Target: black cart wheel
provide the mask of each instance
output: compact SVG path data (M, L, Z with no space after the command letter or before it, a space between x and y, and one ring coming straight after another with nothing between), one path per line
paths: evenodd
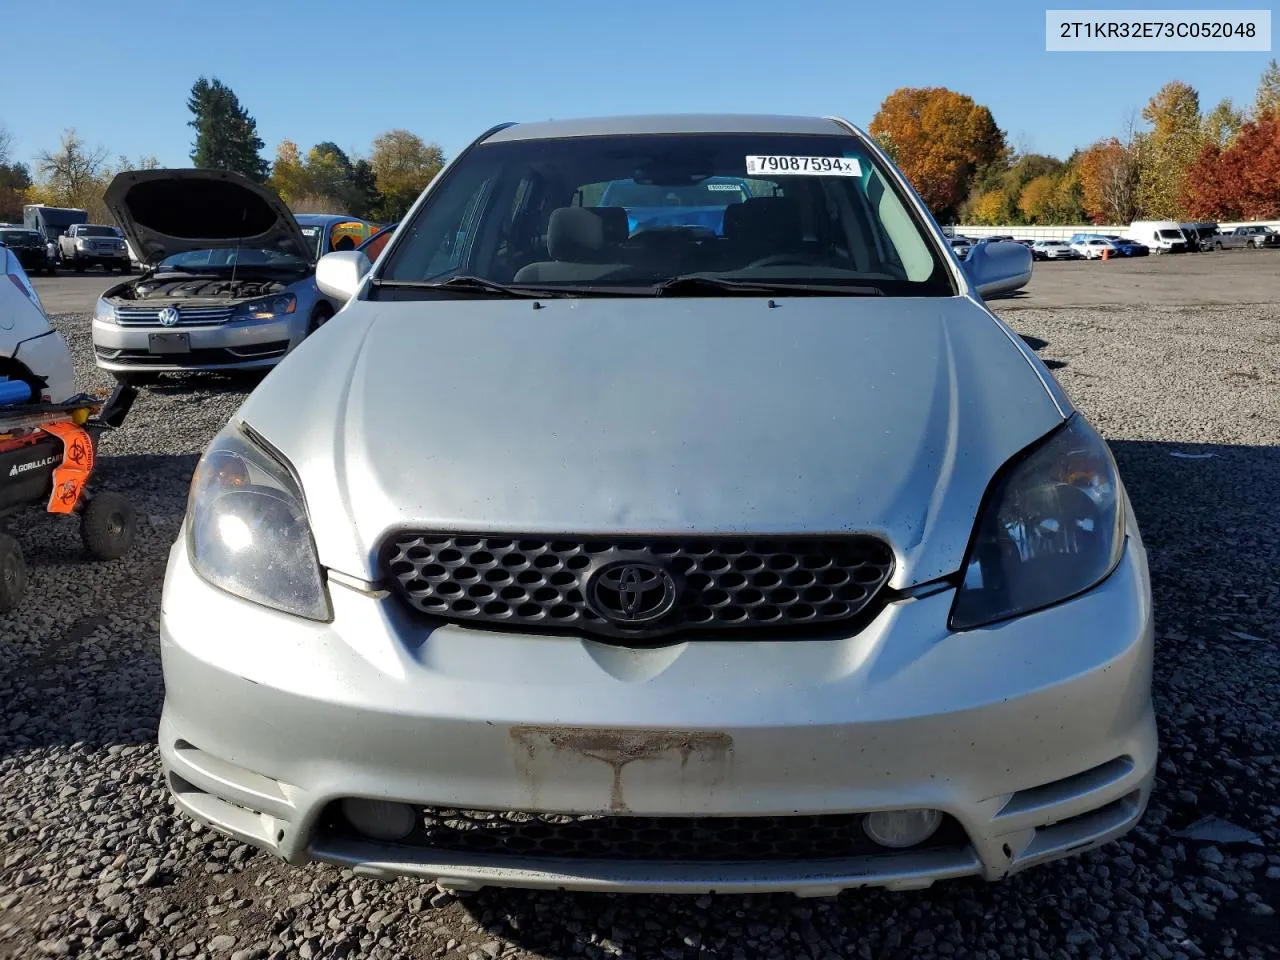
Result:
M93 495L86 504L81 515L81 538L88 552L97 560L113 560L124 556L132 546L136 531L136 515L133 507L126 497L114 492L104 492Z
M25 592L27 577L27 568L18 542L11 536L0 533L0 614L9 612L18 606Z

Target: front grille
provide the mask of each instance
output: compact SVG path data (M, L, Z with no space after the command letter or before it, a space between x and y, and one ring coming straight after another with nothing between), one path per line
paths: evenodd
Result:
M396 844L463 855L503 855L524 858L667 862L800 861L833 860L894 852L871 841L862 830L862 814L799 815L752 817L662 817L495 812L429 807L419 807L414 831ZM967 838L956 820L946 815L937 832L912 851L965 846ZM328 807L319 830L346 839L364 839L360 833L345 820L337 803Z
M736 537L574 539L404 532L392 536L382 550L382 563L398 596L416 612L449 620L574 630L626 638L656 637L682 631L818 627L875 613L894 565L894 555L885 541L869 536L776 539ZM669 603L659 609L661 583L641 595L641 602L662 615L643 621L627 616L615 588L619 574L629 568L670 582Z
M205 326L226 323L231 317L235 308L231 306L178 307L179 319L177 326ZM117 306L115 311L116 315L116 322L122 325L136 325L161 326L159 315L163 307L123 307Z

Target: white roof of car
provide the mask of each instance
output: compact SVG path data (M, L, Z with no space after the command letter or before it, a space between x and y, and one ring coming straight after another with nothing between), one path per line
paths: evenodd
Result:
M849 130L835 119L788 115L748 114L662 114L551 120L514 124L495 131L483 140L487 143L523 140L628 134L739 133L830 135L849 135Z

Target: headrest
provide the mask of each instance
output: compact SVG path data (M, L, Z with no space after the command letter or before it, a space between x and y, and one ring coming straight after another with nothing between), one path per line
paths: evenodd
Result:
M784 197L759 197L749 199L744 202L729 205L724 211L724 232L726 237L751 240L758 243L764 241L780 245L795 245L803 240L803 224L798 205L793 199Z
M621 243L629 235L629 226L625 209L618 207L563 207L553 210L549 218L547 242L549 256L558 261L593 262L599 259L605 249Z

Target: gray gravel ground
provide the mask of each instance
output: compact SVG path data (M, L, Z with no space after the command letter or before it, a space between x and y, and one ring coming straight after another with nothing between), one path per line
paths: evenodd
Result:
M100 469L103 484L131 492L143 521L140 544L129 558L102 565L83 561L74 524L45 518L16 528L33 568L31 602L0 623L0 956L248 958L277 957L494 957L775 958L1046 958L1050 957L1219 958L1278 956L1280 881L1280 699L1277 695L1280 531L1280 306L1040 309L1024 306L1009 312L1012 323L1059 366L1057 376L1113 443L1151 551L1159 637L1156 685L1164 757L1151 810L1139 830L1102 850L994 885L962 880L918 893L849 892L833 902L774 897L659 898L486 891L458 900L426 883L360 880L329 866L287 867L175 816L163 790L154 739L163 689L155 637L164 556L179 523L194 456L235 407L244 386L216 380L174 381L142 396L126 428L106 440ZM1256 833L1257 843L1187 840L1178 832L1209 815ZM60 316L86 385L105 382L92 368L85 316Z

